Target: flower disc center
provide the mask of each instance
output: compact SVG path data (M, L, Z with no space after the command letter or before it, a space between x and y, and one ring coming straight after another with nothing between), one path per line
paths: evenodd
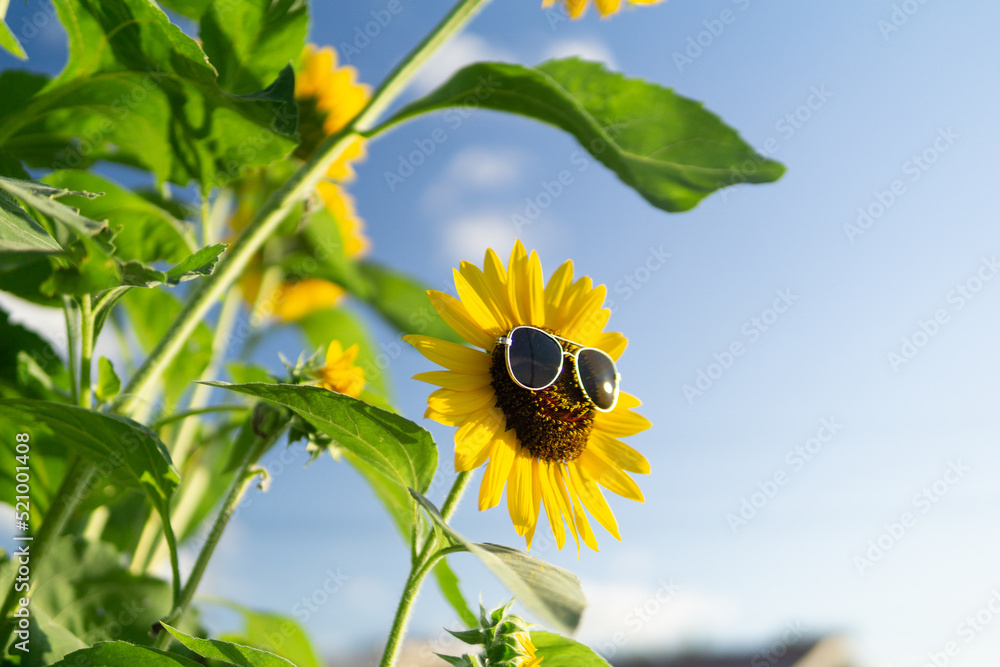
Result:
M510 377L505 358L505 346L497 345L492 352L491 383L497 398L497 404L505 415L508 428L513 428L518 438L535 458L553 462L568 462L574 460L585 450L593 425L595 410L578 386L571 360L567 358L561 374L554 384L543 390L530 390L516 384Z

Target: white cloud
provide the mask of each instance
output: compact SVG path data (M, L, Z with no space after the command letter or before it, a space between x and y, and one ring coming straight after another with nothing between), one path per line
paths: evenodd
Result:
M469 33L463 33L454 38L439 50L423 67L412 83L412 89L419 94L425 94L444 82L453 73L464 66L481 61L500 61L509 62L515 59L510 51L490 43L480 36Z
M453 156L437 181L425 191L422 200L423 209L432 216L446 215L461 207L463 194L482 192L495 193L518 184L531 157L527 152L520 150L473 146L462 150Z
M508 219L496 213L479 213L459 218L447 225L443 231L443 247L448 261L456 266L462 259L480 264L486 248L494 248L502 258L509 253L516 239L515 229Z
M576 56L586 60L602 62L610 69L617 70L617 64L613 54L607 44L598 38L590 37L586 38L574 38L564 39L552 42L543 54L542 60L571 57Z
M737 616L738 606L735 601L674 585L668 578L647 586L631 583L611 583L584 581L583 587L587 594L588 603L579 632L579 640L593 648L606 657L643 651L677 649L695 640L723 637Z

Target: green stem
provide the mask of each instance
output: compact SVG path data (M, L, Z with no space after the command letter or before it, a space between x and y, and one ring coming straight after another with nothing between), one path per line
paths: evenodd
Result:
M343 130L327 138L281 188L271 195L254 218L223 256L212 275L206 277L188 301L164 337L133 376L111 408L128 415L134 404L150 391L168 365L180 354L196 327L206 316L211 308L234 283L260 247L272 235L295 204L310 197L329 167L361 132L367 130L376 119L399 95L422 64L449 38L458 32L489 0L461 0L429 36L411 52L374 93L369 103Z
M246 405L228 404L224 404L194 409L190 409L172 414L162 418L150 424L149 428L154 431L158 431L162 427L172 423L186 419L189 417L217 412L246 411L249 409Z
M70 296L63 295L63 305L67 335L68 363L69 363L71 398L73 404L79 404L79 392L77 358L77 346L79 338L79 322L77 318L77 311L75 303Z
M395 664L401 645L401 640L407 626L413 603L426 576L439 559L452 552L465 551L465 547L448 547L428 554L437 545L432 533L412 562L411 570L402 594L379 667L391 667ZM458 473L440 513L446 522L453 516L459 502L473 475L472 471Z
M79 405L88 409L92 408L91 364L94 347L94 316L91 295L87 293L81 297L81 328L80 383Z
M83 495L83 491L89 484L96 470L93 465L73 457L47 511L40 529L32 541L26 543L30 554L31 565L27 591L18 591L14 588L20 585L16 580L12 582L0 611L0 626L6 626L8 630L0 631L0 647L6 646L13 624L8 625L4 622L21 597L29 597L35 584L35 577L40 568L46 554L52 544L62 533Z
M284 431L287 423L283 424L266 437L259 437L253 446L247 452L236 471L231 482L222 506L189 576L176 600L172 610L162 621L175 627L181 619L192 601L210 560L230 519L237 508L244 494L256 475L251 469L258 459ZM161 629L154 646L159 649L164 649L169 645L172 635Z
M241 297L239 291L233 289L227 296L215 328L210 361L199 378L202 382L216 379L228 348L230 336L239 310ZM155 512L151 512L147 519L134 552L130 571L134 574L140 574L148 570L157 551L156 545L161 536L161 524ZM173 442L170 452L172 460L178 468L182 469L193 445L198 425L198 420L187 420L182 426ZM198 383L193 391L188 406L188 414L197 414L214 409L205 407L213 387ZM161 420L160 424L171 421L178 416Z
M424 579L431 570L434 564L450 550L445 549L436 552L423 559L424 562L414 562L402 594L384 650L380 663L380 667L394 667L400 651L405 630L412 612L412 608Z

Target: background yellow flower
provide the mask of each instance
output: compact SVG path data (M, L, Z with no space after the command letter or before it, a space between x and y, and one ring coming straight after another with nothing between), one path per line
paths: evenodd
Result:
M589 0L565 0L565 4L567 11L572 18L579 18L585 11ZM621 4L621 0L594 0L601 15L604 16L617 12ZM654 4L662 0L628 0L633 4ZM543 7L550 7L555 4L557 0L543 0Z

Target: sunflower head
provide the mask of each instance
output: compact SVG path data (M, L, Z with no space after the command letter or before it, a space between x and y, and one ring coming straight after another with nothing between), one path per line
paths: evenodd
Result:
M324 366L318 369L314 374L323 388L356 398L361 394L365 384L365 370L355 364L359 350L357 343L344 350L339 340L333 340L328 348Z
M454 275L458 298L438 291L427 292L438 313L471 347L414 334L405 338L424 355L447 369L418 374L416 378L441 387L430 394L426 416L441 423L458 427L455 437L455 463L457 471L468 471L487 463L480 489L479 509L496 507L506 487L507 505L516 531L525 537L529 550L543 504L558 547L563 548L567 526L579 548L579 539L596 551L597 543L584 508L618 540L618 527L600 487L641 502L644 496L628 473L649 473L647 459L619 439L649 428L649 422L631 410L641 403L623 391L612 409L601 412L584 393L573 353L580 348L595 348L617 361L628 343L620 333L603 331L611 312L602 307L606 292L604 285L594 287L589 276L574 280L572 263L568 260L544 283L538 253L529 254L518 240L506 267L493 250L487 250L483 269L464 261ZM512 379L501 340L517 326L530 326L557 336L566 356L561 373L552 384L541 390L527 389Z
M581 17L585 11L589 0L565 0L565 8L570 17L574 19ZM621 0L596 0L596 4L602 17L604 17L617 12L621 4ZM662 0L628 0L632 4L653 4ZM549 7L555 4L557 0L543 0L543 7Z

